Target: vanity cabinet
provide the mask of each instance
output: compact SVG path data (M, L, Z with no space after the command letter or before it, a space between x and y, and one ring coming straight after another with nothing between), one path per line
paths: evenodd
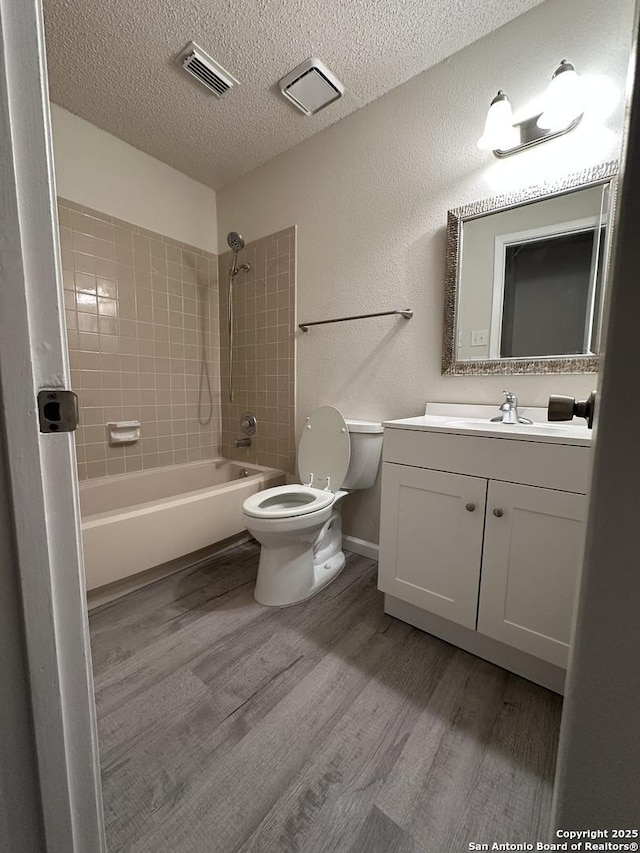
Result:
M585 529L589 447L429 431L412 430L385 425L379 565L379 588L384 591L387 611L526 676L529 656L558 668L566 668ZM501 656L501 648L523 653L516 666L509 666L509 655ZM405 618L400 602L411 604L413 617ZM418 617L421 610L430 616L425 623Z
M477 626L481 633L556 665L566 667L583 541L586 512L586 496L517 484L489 481Z
M476 622L483 540L487 481L479 478L388 463L384 463L379 566L379 587L390 594L465 626L475 628Z

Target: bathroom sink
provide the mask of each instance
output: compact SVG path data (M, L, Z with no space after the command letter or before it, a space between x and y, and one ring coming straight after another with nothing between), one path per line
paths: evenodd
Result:
M453 419L445 424L462 428L473 428L482 430L495 429L500 431L507 430L540 433L551 435L556 435L567 434L571 428L567 427L557 426L544 423L522 424L512 424L488 421L480 419Z
M443 403L426 403L424 416L414 417L385 422L385 428L404 429L445 433L515 441L590 446L592 437L591 432L586 425L576 421L568 423L555 424L547 422L547 409L540 407L528 407L521 409L522 417L528 417L534 421L530 424L509 424L491 420L496 414L496 406L486 405Z

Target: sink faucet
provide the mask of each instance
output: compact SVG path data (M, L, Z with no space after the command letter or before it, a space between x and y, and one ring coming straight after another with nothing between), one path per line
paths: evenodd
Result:
M531 424L534 422L529 419L519 416L517 407L518 403L517 397L513 392L507 391L503 391L505 400L500 407L501 414L491 419L491 422L500 422L506 424Z

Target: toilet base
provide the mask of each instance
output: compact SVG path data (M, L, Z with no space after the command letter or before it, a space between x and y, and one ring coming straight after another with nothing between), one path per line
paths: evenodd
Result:
M262 556L266 552L262 549L259 570L259 577L254 592L254 598L258 603L269 606L290 606L304 601L312 597L323 589L342 572L346 561L344 553L340 552L322 564L313 568L313 581L303 589L287 591L279 590L268 579L270 574L268 565L263 564ZM259 583L261 573L262 573L263 583ZM265 563L271 562L268 559Z
M310 598L325 587L340 574L344 567L346 558L342 550L342 531L340 511L334 510L329 519L314 536L307 539L271 541L267 542L263 539L254 595L256 602L269 606L289 606Z

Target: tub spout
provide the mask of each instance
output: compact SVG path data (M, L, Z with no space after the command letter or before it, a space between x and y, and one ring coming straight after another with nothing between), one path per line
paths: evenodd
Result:
M241 439L236 439L234 442L234 447L237 449L243 447L251 447L251 437L246 437Z

